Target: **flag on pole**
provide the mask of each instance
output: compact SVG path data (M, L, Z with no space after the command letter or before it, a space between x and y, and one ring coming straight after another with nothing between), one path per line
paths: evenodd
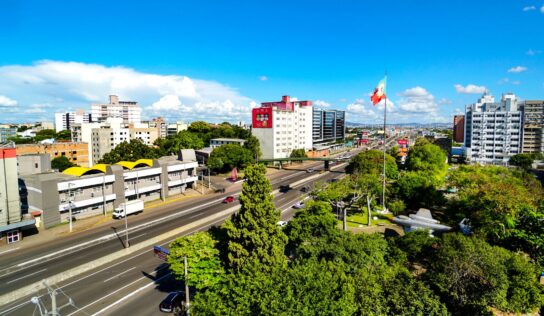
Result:
M387 77L384 77L378 84L375 89L371 97L371 100L373 104L374 105L378 104L381 100L386 98L386 83Z

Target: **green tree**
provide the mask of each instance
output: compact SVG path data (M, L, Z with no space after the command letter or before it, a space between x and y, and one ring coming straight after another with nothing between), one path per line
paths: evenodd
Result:
M57 157L51 160L51 167L52 169L56 169L60 172L64 171L64 170L74 166L76 165L69 161L69 159L65 156L59 156L61 157Z
M36 137L35 135L34 140L38 142L46 139L55 138L56 136L55 130L51 129L46 129L36 132Z
M244 139L248 140L245 142L243 147L251 151L254 157L260 158L262 153L261 152L259 140L254 136L252 135L245 136L247 135L239 135L237 136ZM246 131L240 128L240 130L245 132Z
M145 145L141 140L137 139L133 139L128 142L123 142L118 145L111 151L103 156L99 163L113 164L122 161L135 161L139 159L149 159L158 158L159 154L158 150L152 147Z
M211 131L211 127L209 123L202 121L195 121L190 124L188 128L188 131L197 133L201 134L205 134Z
M405 202L406 206L411 209L416 209L420 207L424 207L431 208L436 205L441 204L444 202L442 194L437 189L437 182L435 178L431 177L425 172L403 172L393 187L397 197Z
M213 169L225 172L225 171L229 171L236 167L239 168L244 168L249 164L254 162L254 157L251 151L243 147L238 144L227 144L218 147L213 150L208 161L208 166Z
M350 162L346 168L346 172L350 174L378 174L378 175L383 173L383 152L376 150L369 150L360 153L353 158ZM396 179L398 176L398 170L397 165L395 159L389 155L386 155L386 175L388 179Z
M290 157L293 158L302 158L306 157L306 154L304 149L295 149L291 152Z
M271 193L271 184L265 176L266 168L259 164L249 165L245 170L245 181L242 187L242 193L240 197L241 209L224 224L228 237L228 259L229 267L234 271L238 272L257 263L261 269L265 270L283 266L287 263L284 253L284 249L288 239L277 224L280 218L280 213L274 206Z
M70 141L71 139L71 131L69 130L64 130L57 133L56 133L54 138L57 140Z
M530 169L533 162L533 159L530 154L516 154L509 159L509 164L512 165L520 167L523 170L527 171Z
M199 290L216 286L225 278L225 271L221 263L219 255L219 251L216 247L217 241L207 232L198 232L194 234L178 238L170 244L170 254L168 257L169 268L177 279L186 282L190 286L194 287ZM188 271L187 280L185 280L184 268L184 259L185 255L187 258Z
M420 144L416 143L416 145L411 148L406 159L406 170L427 172L432 175L444 176L447 168L446 158L446 154L436 145L428 143L420 142Z

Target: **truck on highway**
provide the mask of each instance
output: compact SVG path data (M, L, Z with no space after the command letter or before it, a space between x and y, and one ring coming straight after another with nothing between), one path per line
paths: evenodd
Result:
M125 213L125 208L126 210L126 215L136 214L144 211L144 202L141 200L130 200L132 201L127 201L122 203L116 208L114 209L113 214L112 213L113 218L118 219L123 218Z

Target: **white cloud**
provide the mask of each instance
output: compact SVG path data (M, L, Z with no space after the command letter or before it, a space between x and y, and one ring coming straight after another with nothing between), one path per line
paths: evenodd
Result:
M402 99L398 103L399 109L407 112L420 113L424 113L437 112L438 106L435 100L435 97L431 94L425 89L417 85L416 87L405 90L401 95Z
M438 102L439 105L451 105L452 103L452 101L448 99L444 98L441 98Z
M510 82L514 85L519 85L522 83L520 81L517 80Z
M264 76L260 76L259 79L261 81L267 81L268 79L268 77L263 75Z
M317 100L312 103L315 105L315 106L324 108L325 107L330 107L331 105L331 104L325 101L321 100Z
M527 55L532 56L539 54L543 53L542 52L541 50L537 50L529 49L526 53Z
M526 11L524 12L529 11L536 10L536 7L532 5L533 6L525 6L523 9L523 11Z
M137 100L144 109L142 115L147 118L156 115L163 115L169 119L190 121L196 119L208 119L212 121L225 121L248 120L250 115L249 109L256 103L249 98L242 95L235 89L218 82L191 78L180 75L165 75L141 72L122 66L109 67L104 65L56 61L40 61L30 65L9 65L0 67L0 86L3 92L17 98L20 106L43 103L52 104L50 119L55 111L69 110L71 107L89 109L91 103L106 102L108 94L116 94L123 100ZM21 115L20 120L28 116Z
M527 68L523 66L515 66L517 67L513 67L509 69L508 70L509 73L519 73L523 72L527 70Z
M454 110L454 114L457 115L464 115L465 113L465 112L458 108L455 108Z
M459 84L454 85L455 90L456 88L457 93L468 94L481 94L485 92L487 90L485 86L479 86L472 84L468 84L467 86L463 86Z
M16 106L18 102L17 101L5 96L1 95L0 96L0 106L4 107L12 106Z
M540 8L540 12L543 13L544 13L544 5Z

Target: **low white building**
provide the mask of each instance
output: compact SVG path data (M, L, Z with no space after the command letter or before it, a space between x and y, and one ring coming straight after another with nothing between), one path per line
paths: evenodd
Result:
M312 123L313 113L311 101L305 101L291 100L289 96L283 96L281 101L261 103L261 107L252 109L252 133L259 141L263 159L288 158L293 150L298 149L303 149L307 151L312 149Z
M210 147L213 149L223 145L232 144L237 144L241 146L242 146L245 144L246 140L242 139L230 138L218 138L214 139L211 139L210 142Z

